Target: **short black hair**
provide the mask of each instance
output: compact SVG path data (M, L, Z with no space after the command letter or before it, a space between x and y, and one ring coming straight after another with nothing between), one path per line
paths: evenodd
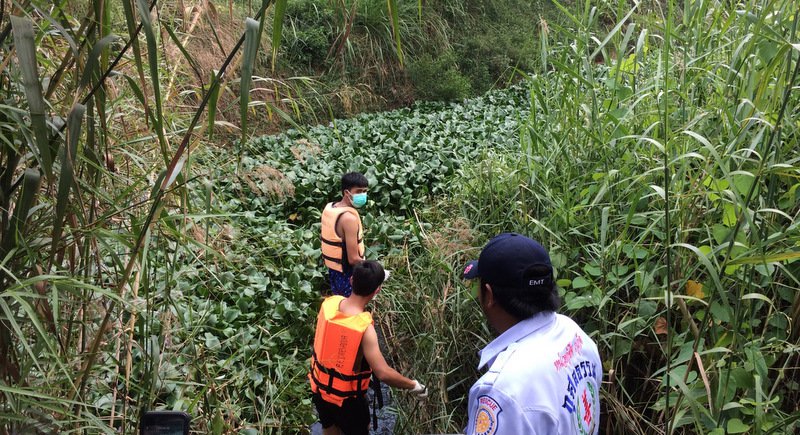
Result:
M362 296L368 296L376 291L383 282L385 278L385 273L383 267L379 262L372 260L366 260L357 263L353 268L352 280L353 293Z
M552 269L548 266L534 266L527 271L532 276L547 276L542 285L519 288L491 285L494 297L502 308L507 312L519 320L527 319L541 312L555 312L561 303L557 288L552 275ZM480 286L482 292L487 283L481 278Z
M367 188L369 183L367 178L363 174L359 172L351 172L343 175L341 181L341 191L343 192L346 190L352 189L354 187Z

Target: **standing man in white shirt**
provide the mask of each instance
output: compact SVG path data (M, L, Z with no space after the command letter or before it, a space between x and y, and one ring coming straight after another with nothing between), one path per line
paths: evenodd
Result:
M472 387L469 394L467 434L543 435L564 434L594 435L598 433L600 414L600 390L602 375L602 363L595 343L573 320L556 312L560 304L549 254L539 243L525 236L513 233L504 233L493 238L482 250L478 260L470 262L464 270L463 279L479 279L478 300L489 324L498 336L480 351L479 369L489 369Z

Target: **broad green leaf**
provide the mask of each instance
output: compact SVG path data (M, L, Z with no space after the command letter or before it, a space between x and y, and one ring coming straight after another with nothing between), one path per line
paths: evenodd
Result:
M732 204L726 202L723 206L723 224L728 227L735 227L737 220L736 207Z
M58 148L57 142L50 143L49 136L49 129L46 123L46 117L47 105L44 98L39 77L35 37L33 23L27 18L15 16L10 16L11 25L13 30L15 49L17 58L21 71L31 119L30 120L37 152L46 177L51 178L53 161Z
M731 177L734 185L740 196L746 196L751 188L752 188L756 181L754 175L748 172L742 171L731 172Z
M560 287L570 287L572 283L572 280L568 279L559 279L556 284Z
M275 0L273 24L272 37L272 61L271 65L273 73L275 70L276 62L278 51L280 47L284 17L287 5L287 0Z
M253 19L247 18L245 21L245 37L244 48L242 56L242 71L240 85L240 99L241 135L241 143L244 144L247 138L247 128L248 108L250 99L249 96L252 80L253 68L259 44L258 38L259 34L259 23Z
M732 434L745 433L749 431L751 426L743 423L741 419L737 418L733 418L728 421L726 426L727 428L727 433Z
M586 279L583 277L576 277L572 282L572 287L576 289L584 288L589 286L590 282Z
M81 134L86 106L77 103L70 112L67 123L67 142L60 153L61 161L61 170L59 178L59 185L56 200L56 211L52 234L52 244L51 259L55 256L58 244L60 242L63 225L69 199L70 191L75 180L74 167L77 155L79 141Z
M225 426L224 420L221 411L218 407L214 413L214 417L212 421L212 435L220 435L223 433Z
M731 229L727 227L720 224L714 224L712 227L712 234L716 243L721 244L726 243L729 236L731 232Z
M596 277L598 277L602 275L602 271L600 267L595 265L589 264L588 264L584 266L584 271L590 275Z

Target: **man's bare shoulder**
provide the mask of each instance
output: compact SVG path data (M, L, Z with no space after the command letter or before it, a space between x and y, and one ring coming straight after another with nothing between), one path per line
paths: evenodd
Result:
M342 228L350 230L357 230L359 223L359 218L354 215L355 214L349 213L343 213L339 219L339 223Z
M374 327L374 325L370 324L365 331L362 337L362 345L377 345L378 343L377 333Z

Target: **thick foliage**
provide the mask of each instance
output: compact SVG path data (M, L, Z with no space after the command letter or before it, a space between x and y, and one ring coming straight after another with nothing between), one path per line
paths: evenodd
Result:
M527 93L523 88L513 88L455 104L424 103L411 108L376 114L364 114L324 126L311 127L306 131L291 130L282 135L262 137L249 143L242 164L242 180L273 171L263 179L273 183L238 184L243 196L250 200L241 206L259 213L272 214L300 222L314 222L321 204L339 196L339 179L343 173L354 170L362 171L371 182L370 197L375 207L385 213L410 214L413 207L422 205L430 196L446 193L447 183L461 166L477 159L484 147L515 147L520 121L526 117ZM273 195L258 195L259 191L268 192L274 186Z
M734 13L716 3L691 4L678 22L666 22L667 40L625 15L610 34L596 34L596 9L581 10L573 18L576 28L542 40L542 47L556 41L542 58L542 73L532 77L532 106L519 155L501 155L474 168L465 185L464 214L490 234L514 228L546 241L559 275L566 310L575 314L600 343L608 379L604 393L608 433L666 431L690 433L794 432L798 421L797 322L800 233L798 229L798 115L800 104L795 89L800 80L795 9L791 14L789 3L760 2L754 10Z
M369 203L363 214L369 258L380 258L392 268L403 267L403 258L424 253L421 240L430 226L417 222L413 210L427 207L430 197L443 195L461 167L472 164L487 148L514 148L527 105L526 89L513 88L456 104L429 103L391 112L362 115L328 125L263 137L248 143L240 163L227 153L205 152L196 157L198 164L214 168L216 202L231 228L211 228L209 238L219 241L219 261L199 268L195 258L183 256L165 277L164 286L176 288L181 296L156 300L153 306L176 313L180 328L152 330L153 334L169 334L173 345L163 352L182 356L179 364L170 363L159 386L159 399L169 407L186 406L184 397L196 397L204 391L213 391L213 402L199 408L190 404L186 409L196 413L201 409L226 415L221 427L244 427L262 431L274 424L286 430L313 422L305 375L319 295L327 286L319 255L319 216L324 203L339 197L340 175L353 169L365 172L370 180ZM385 293L403 292L401 284L391 283ZM182 378L206 380L184 384ZM158 308L155 317L165 314Z

